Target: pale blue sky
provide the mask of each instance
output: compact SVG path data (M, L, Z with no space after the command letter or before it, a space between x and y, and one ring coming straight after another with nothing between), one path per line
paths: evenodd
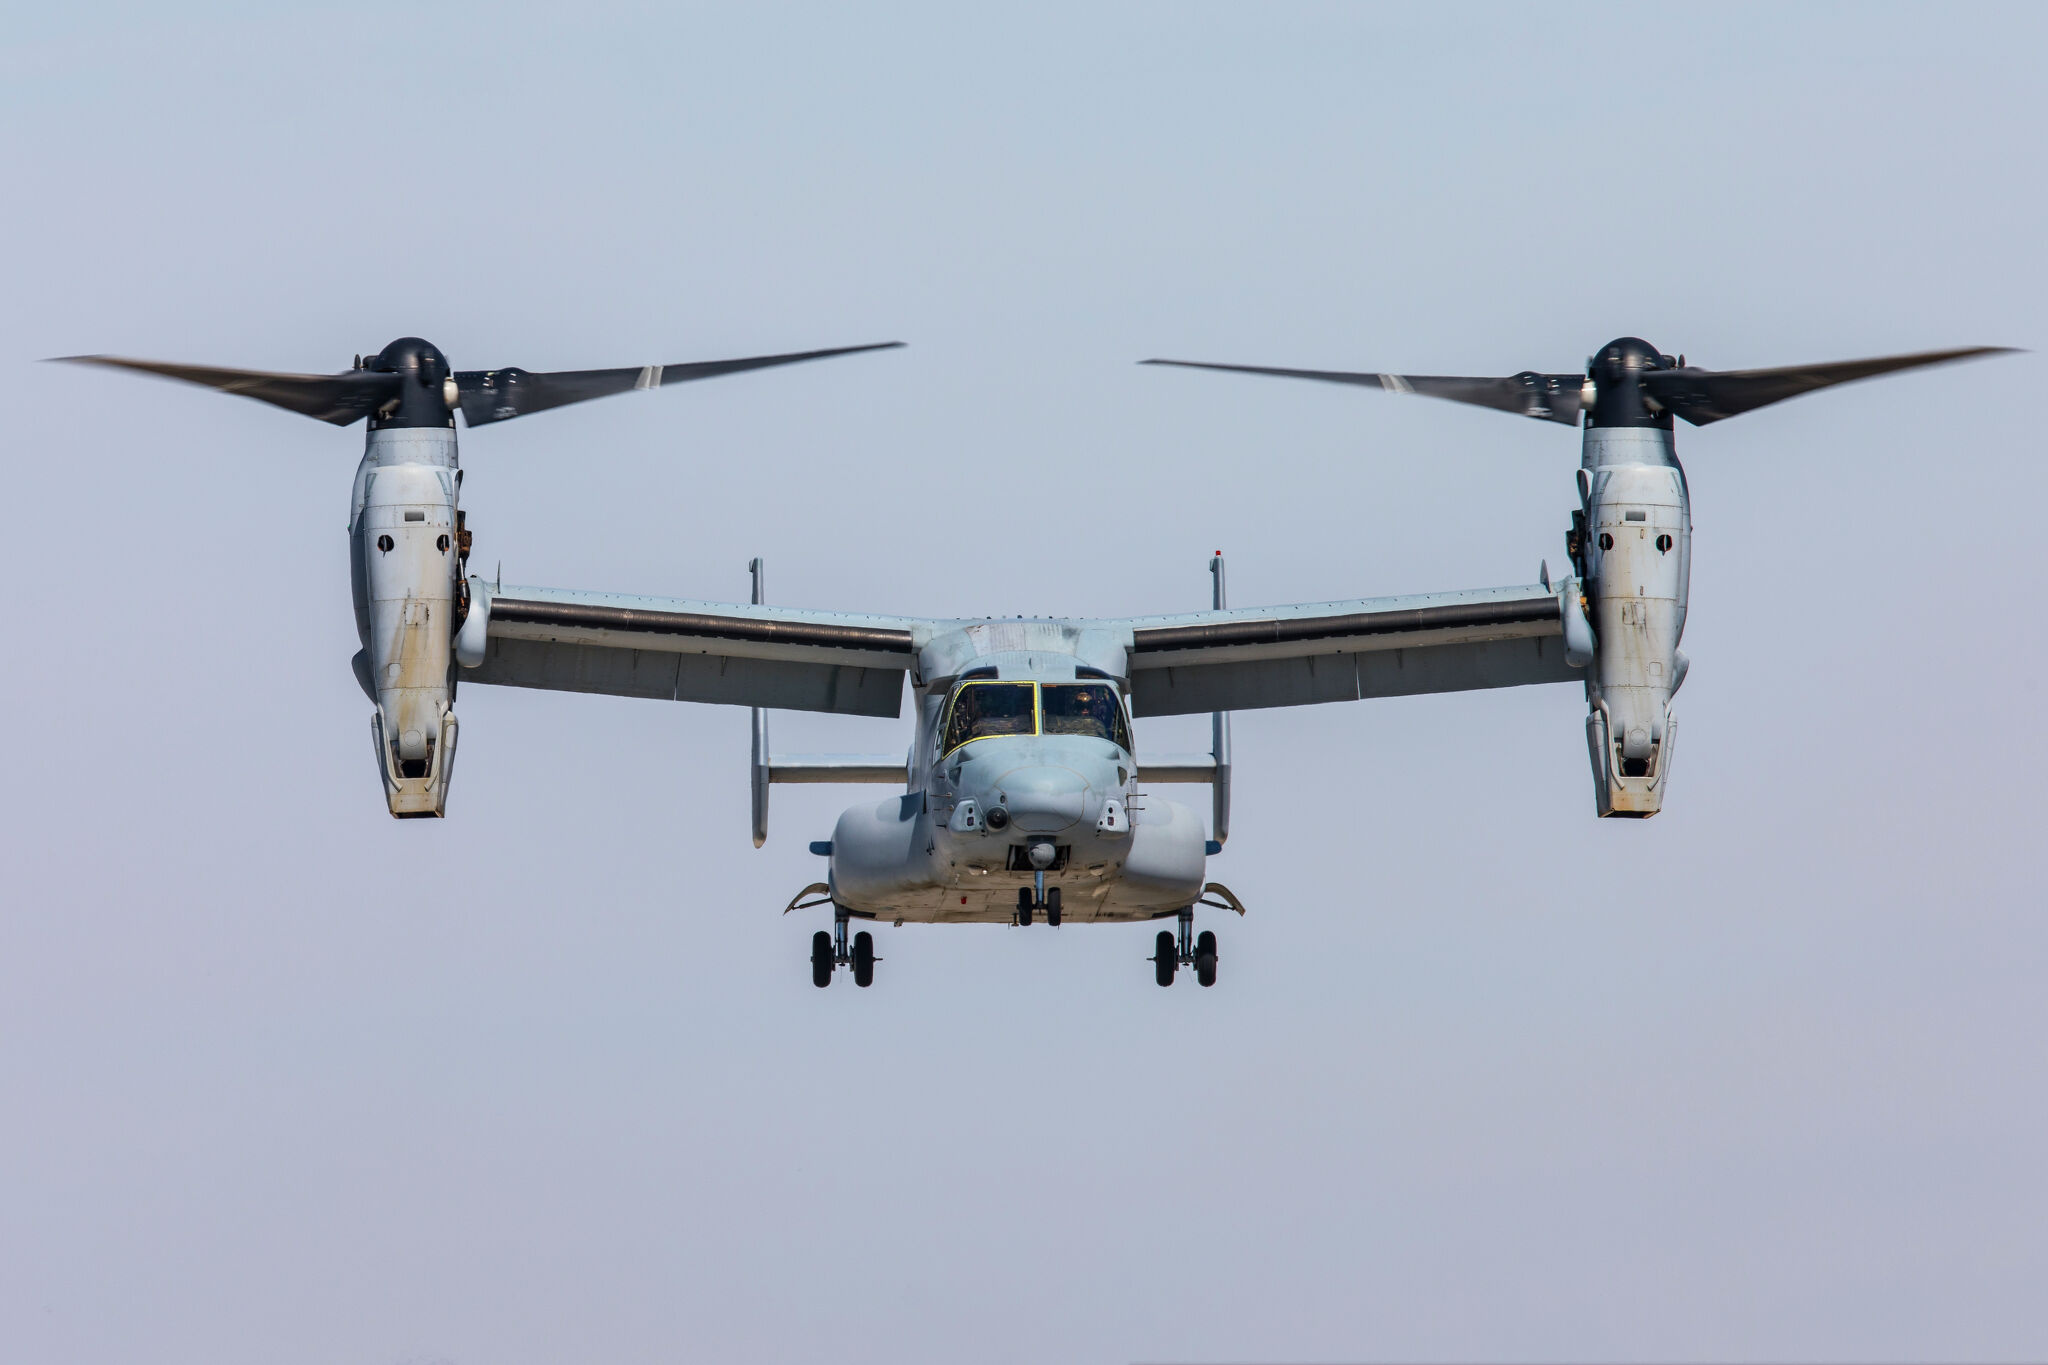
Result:
M1562 555L1577 437L1551 425L1369 392L1133 368L1148 354L1443 374L1567 369L1623 333L1721 369L1980 343L2042 347L2047 21L2038 7L1375 8L1366 6L684 7L199 5L19 7L0 36L9 496L10 780L0 801L0 1355L23 1362L346 1362L2037 1358L2048 1352L2048 996L2042 880L2041 358L2029 355L1842 389L1680 437L1698 521L1682 734L1666 814L1648 824L1595 821L1577 693L1561 688L1241 716L1234 840L1212 870L1244 898L1215 991L1152 986L1147 928L883 930L877 989L808 985L809 917L776 912L820 867L804 848L858 792L778 789L768 847L748 843L743 712L470 688L448 821L395 823L383 813L355 682L343 520L361 433L150 380L31 363L89 350L312 371L418 332L463 366L615 366L902 338L911 349L624 398L463 435L477 557L513 582L735 598L760 553L775 602L918 613L1134 613L1202 603L1218 547L1242 604L1525 582ZM884 749L908 724L778 716L787 748ZM1184 748L1201 727L1156 723L1139 742Z

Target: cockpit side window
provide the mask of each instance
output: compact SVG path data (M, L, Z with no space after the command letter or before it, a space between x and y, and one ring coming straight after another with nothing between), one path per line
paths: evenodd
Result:
M1029 682L971 682L962 685L953 698L942 733L941 753L945 753L974 740L1003 736L1030 736L1037 732L1036 686Z
M1048 735L1076 735L1105 739L1128 751L1134 751L1124 710L1115 688L1106 684L1086 683L1082 684L1046 684L1042 686L1043 732Z

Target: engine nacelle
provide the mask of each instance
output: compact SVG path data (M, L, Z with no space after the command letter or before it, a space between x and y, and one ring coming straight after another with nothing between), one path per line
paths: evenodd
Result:
M1588 608L1597 647L1588 678L1588 741L1599 815L1643 818L1658 813L1672 763L1676 727L1669 704L1683 677L1686 659L1678 647L1684 625L1689 574L1690 526L1687 491L1667 430L1642 427L1586 430L1583 483L1586 496L1581 550Z
M458 728L453 712L453 640L457 625L462 549L457 509L459 482L454 429L402 427L371 430L357 476L350 529L357 622L363 645L356 673L377 704L371 731L391 813L400 818L443 815Z

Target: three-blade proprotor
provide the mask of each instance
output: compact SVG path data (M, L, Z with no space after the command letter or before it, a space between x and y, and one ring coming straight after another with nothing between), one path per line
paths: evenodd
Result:
M515 368L450 373L443 353L421 338L400 338L375 355L359 356L354 369L331 375L296 375L95 355L58 358L65 361L139 371L255 399L343 427L369 416L373 425L448 427L458 406L472 427L609 395L746 371L899 346L904 343L892 342L716 361L565 372L532 372Z
M1586 379L1580 375L1543 374L1527 371L1504 377L1409 376L1385 373L1328 371L1222 364L1151 358L1141 363L1295 378L1379 388L1390 392L1419 394L1570 425L1578 424Z
M1644 371L1638 381L1655 402L1693 425L1704 425L1829 386L1905 370L2012 351L2005 347L1973 347L1814 365L1718 372L1692 367Z
M1586 375L1525 372L1501 378L1406 375L1298 369L1154 359L1142 363L1316 380L1419 394L1575 426L1584 414L1590 425L1669 425L1672 414L1700 426L1825 387L1904 370L2011 352L2011 347L1973 347L1815 365L1719 372L1690 367L1633 337L1611 342L1594 358Z
M1316 380L1421 394L1584 427L1575 507L1565 541L1572 568L1553 599L1548 569L1525 601L1462 603L1449 613L1433 604L1422 614L1434 622L1473 621L1486 635L1454 659L1466 687L1576 678L1584 683L1588 705L1586 736L1599 816L1644 819L1660 812L1675 750L1677 720L1671 703L1690 667L1680 644L1687 614L1692 530L1688 485L1675 446L1675 420L1704 425L1832 385L2008 351L2000 347L1970 347L1807 366L1716 372L1694 367L1638 337L1619 337L1589 357L1583 375L1524 373L1504 378L1415 376L1154 360L1142 362ZM1225 709L1412 691L1432 667L1422 651L1406 646L1375 650L1365 638L1335 653L1352 664L1303 654L1303 667L1290 671L1288 635L1397 626L1397 613L1378 612L1341 622L1292 619L1211 621L1133 626L1130 666L1133 701L1139 713ZM1254 686L1280 701L1240 700L1239 692ZM1525 641L1500 632L1509 626L1534 633ZM1253 657L1229 657L1228 649L1258 651Z
M400 393L402 381L400 374L367 370L353 370L331 375L301 375L179 364L101 355L58 357L66 363L88 364L148 373L247 397L343 427L368 416Z
M867 351L900 347L901 341L802 352L693 363L564 372L530 372L515 368L485 371L457 371L455 376L465 421L473 427L624 392Z

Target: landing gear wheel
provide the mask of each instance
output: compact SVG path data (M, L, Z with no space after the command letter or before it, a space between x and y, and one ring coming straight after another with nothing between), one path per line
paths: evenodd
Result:
M1017 916L1019 925L1029 927L1032 923L1034 906L1032 888L1019 888Z
M1210 987L1215 984L1217 969L1217 936L1211 931L1203 931L1197 938L1194 956L1194 965L1198 982L1202 987Z
M1174 933L1162 930L1155 939L1155 980L1160 987L1167 987L1173 984L1178 963L1177 946Z
M857 987L866 988L872 984L875 958L872 935L865 930L855 935L852 946L851 961L854 981Z
M812 977L814 986L822 988L830 985L834 968L833 936L826 931L820 930L813 935L811 954Z
M1062 923L1062 894L1060 888L1054 887L1047 890L1045 904L1047 924L1056 928Z

